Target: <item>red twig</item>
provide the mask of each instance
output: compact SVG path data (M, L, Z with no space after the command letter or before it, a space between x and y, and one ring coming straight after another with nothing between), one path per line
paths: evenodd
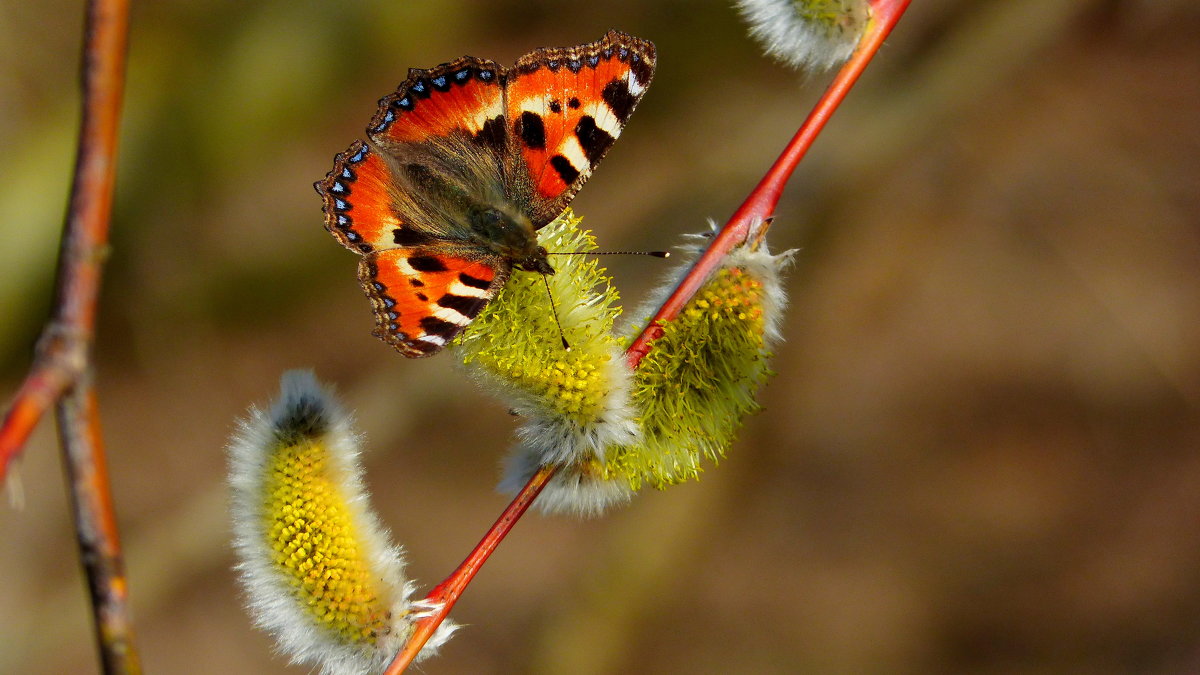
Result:
M630 368L636 368L653 347L653 343L663 332L662 323L672 320L721 264L723 257L749 237L753 222L771 218L787 181L827 122L864 70L907 8L910 0L869 0L872 7L871 20L853 55L840 70L822 97L774 164L697 260L646 327L625 352ZM383 675L399 675L403 672L446 616L471 579L554 474L556 466L543 466L530 480L463 564L427 596L428 601L444 603L436 614L418 621L416 630L403 650L389 666Z
M89 380L76 383L59 402L57 413L59 432L71 495L79 549L87 576L103 672L107 674L136 674L141 672L128 605L128 588L117 530L100 430L97 400Z
M87 7L82 74L83 103L81 129L69 208L61 241L53 315L43 330L30 371L0 427L0 483L44 413L78 381L88 369L103 260L106 254L114 178L118 126L123 90L128 27L128 0L90 0Z
M663 334L662 324L673 319L719 266L724 257L734 248L746 240L752 222L771 218L787 181L827 122L871 60L906 9L910 0L873 0L871 20L853 55L840 70L826 91L785 149L744 202L726 223L626 352L629 365L635 368L651 349L653 341Z
M0 480L26 443L30 434L50 406L58 402L58 426L76 524L77 539L91 597L98 648L104 673L136 674L141 672L128 610L127 588L100 431L98 405L91 381L91 350L103 262L106 255L112 202L117 138L126 64L129 0L89 0L87 5L81 74L83 103L81 125L71 196L60 248L54 308L38 342L34 362L0 428Z
M415 630L402 651L395 658L383 675L396 675L403 673L446 617L471 580L553 476L557 467L548 465L542 467L516 496L480 542L454 572L426 596L425 602L436 603L438 608L433 614L417 622Z

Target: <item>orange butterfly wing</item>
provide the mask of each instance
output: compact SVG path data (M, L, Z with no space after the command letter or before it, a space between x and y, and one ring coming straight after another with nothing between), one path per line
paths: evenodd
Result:
M569 48L537 50L520 58L508 74L505 95L506 115L519 158L532 188L534 227L540 227L551 221L563 211L617 138L651 81L656 63L656 53L653 43L616 31L611 31L598 41Z
M431 69L410 69L408 78L391 94L379 100L379 108L367 129L370 140L380 146L394 148L406 143L419 143L460 132L494 142L503 131L503 95L504 69L492 61L466 56Z
M377 324L375 335L409 357L422 357L434 354L457 336L482 310L505 283L510 269L502 262L477 261L409 248L395 248L368 254L360 261L359 278L371 301Z

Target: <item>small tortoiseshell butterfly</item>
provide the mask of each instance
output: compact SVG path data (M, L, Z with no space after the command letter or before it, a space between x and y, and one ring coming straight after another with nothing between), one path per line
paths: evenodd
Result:
M372 304L377 324L375 334L409 358L433 355L459 334L498 292L514 268L552 275L546 250L537 244L535 232L559 216L614 142L651 81L656 61L653 43L613 30L597 42L566 48L543 48L522 56L510 70L488 60L466 56L428 70L413 69L395 92L383 98L366 131L368 141L358 140L336 157L333 170L314 186L323 198L326 228L343 245L361 255L359 279Z

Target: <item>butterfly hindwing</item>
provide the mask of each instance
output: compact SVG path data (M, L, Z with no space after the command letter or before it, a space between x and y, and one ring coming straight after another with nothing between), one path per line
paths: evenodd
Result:
M520 58L507 75L505 108L518 172L523 170L529 178L532 196L532 219L535 227L544 226L561 213L615 141L649 84L654 72L656 53L653 43L616 31L611 31L598 41L569 48L537 50Z
M365 255L360 262L359 279L372 304L377 324L375 334L408 357L429 356L439 351L475 318L502 287L509 274L509 267L505 261L473 260L419 248L394 248Z

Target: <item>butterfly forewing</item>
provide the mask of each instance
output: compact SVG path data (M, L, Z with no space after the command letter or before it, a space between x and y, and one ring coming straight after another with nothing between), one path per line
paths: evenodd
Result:
M531 182L533 200L531 217L536 228L545 225L561 213L615 141L652 78L656 57L653 44L617 31L611 31L598 41L570 48L538 50L522 57L510 71L507 79L505 108L516 156L525 166L524 173Z
M407 143L420 143L457 132L463 132L493 145L500 151L503 134L503 91L504 69L492 61L470 57L464 57L431 69L410 69L408 78L393 93L380 100L378 110L367 129L371 141L385 148Z

